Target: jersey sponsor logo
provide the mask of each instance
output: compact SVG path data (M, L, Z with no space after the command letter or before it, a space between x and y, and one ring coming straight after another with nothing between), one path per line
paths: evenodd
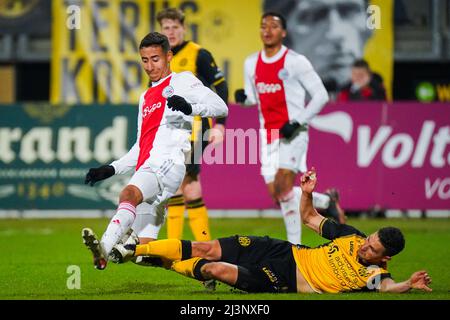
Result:
M287 69L283 68L279 70L278 74L278 78L281 80L287 80L289 77L289 73Z
M350 256L352 256L354 251L354 241L350 241L349 246L349 252Z
M333 243L331 244L330 244L328 252L329 256L330 255L338 251L339 251L339 247L335 244Z
M167 99L169 97L170 97L174 94L174 90L172 86L169 85L165 87L162 92L162 96Z
M244 247L246 247L250 245L251 241L249 237L244 236L240 236L238 239L239 244Z
M370 274L369 270L365 267L361 267L358 269L358 273L361 277L365 277L364 278L369 276Z
M257 90L259 94L274 93L278 92L276 91L281 91L282 89L281 85L277 83L274 84L274 83L267 84L263 82L260 82L256 84Z
M159 102L157 103L156 103L151 106L147 106L144 108L143 109L143 118L145 118L153 113L154 111L162 106L162 104L163 103Z
M263 267L262 269L272 283L276 283L278 282L278 278L277 277L271 270L266 267Z

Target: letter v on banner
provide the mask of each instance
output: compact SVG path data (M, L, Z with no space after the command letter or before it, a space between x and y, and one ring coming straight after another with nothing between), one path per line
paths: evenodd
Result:
M381 126L377 131L371 142L370 139L370 127L365 125L359 127L357 131L358 136L357 159L357 163L359 167L368 167L371 163L373 159L382 146L386 141L392 132L392 128L388 126Z

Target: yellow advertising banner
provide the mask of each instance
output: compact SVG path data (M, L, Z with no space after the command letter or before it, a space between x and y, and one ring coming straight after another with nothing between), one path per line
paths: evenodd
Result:
M366 26L367 27L373 26L373 33L365 45L364 54L364 58L367 60L373 71L381 75L384 81L387 95L389 100L392 100L392 93L394 49L393 22L393 0L371 0L371 5L367 11L369 15Z
M145 89L148 83L147 76L141 67L138 46L142 38L151 31L161 31L155 15L166 7L176 7L185 11L188 34L186 38L195 41L211 52L217 63L224 73L230 87L230 93L243 84L243 64L246 56L260 49L259 27L261 12L261 0L236 1L222 0L209 1L205 0L178 1L146 0L91 0L77 1L54 0L53 2L51 99L51 103L137 103L139 96Z

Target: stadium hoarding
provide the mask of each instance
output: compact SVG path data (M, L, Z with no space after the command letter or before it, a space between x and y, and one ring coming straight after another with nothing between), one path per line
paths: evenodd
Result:
M404 102L392 104L385 103L353 104L345 105L337 104L328 106L322 116L331 121L337 112L342 112L342 122L335 123L334 128L346 128L339 138L339 131L333 135L332 126L325 128L316 124L312 139L318 143L312 143L309 163L328 168L322 175L321 186L336 186L344 195L343 204L356 209L369 208L377 205L386 208L411 209L450 209L450 111L448 103L425 104ZM351 138L346 141L344 138L346 134ZM336 165L330 166L330 158ZM345 114L349 115L345 124Z
M341 192L342 205L347 209L367 209L377 205L394 209L450 209L450 109L448 104L438 103L336 103L327 105L311 124L307 165L317 167L319 180L318 192L334 186ZM46 104L30 105L0 106L0 209L12 210L91 209L107 210L115 208L118 194L130 176L116 176L91 187L84 185L84 176L89 168L108 163L124 154L135 143L137 106L129 105L51 106ZM260 174L259 157L251 155L258 152L258 117L256 108L243 109L231 104L224 143L214 149L215 159L202 159L202 180L205 201L210 209L264 209L275 208Z
M438 103L423 104L414 102L394 103L372 102L374 103L336 103L327 105L310 125L310 136L307 159L308 167L314 166L318 171L318 191L324 191L328 188L334 187L340 190L342 206L350 210L368 209L377 206L389 209L450 209L450 104ZM204 201L214 208L255 209L262 209L274 207L263 182L258 164L226 166L203 166ZM227 130L238 128L245 130L259 127L256 110L237 110L231 107L229 118L227 122Z
M125 183L128 176L116 177L99 187L90 188L84 184L84 178L88 168L112 161L126 153L136 138L136 106L129 105L111 106L79 106L35 104L0 106L0 209L112 209L117 200L118 193Z

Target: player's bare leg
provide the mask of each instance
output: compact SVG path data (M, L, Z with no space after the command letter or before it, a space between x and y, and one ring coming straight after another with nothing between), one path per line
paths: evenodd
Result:
M210 262L203 265L200 269L201 275L206 279L213 280L217 280L227 284L233 286L235 285L238 279L238 266L229 263L223 262Z
M217 280L239 289L246 291L252 290L252 291L261 286L260 280L256 278L247 268L221 261L211 261L196 257L187 260L174 262L171 269L178 273L201 281L210 280Z

